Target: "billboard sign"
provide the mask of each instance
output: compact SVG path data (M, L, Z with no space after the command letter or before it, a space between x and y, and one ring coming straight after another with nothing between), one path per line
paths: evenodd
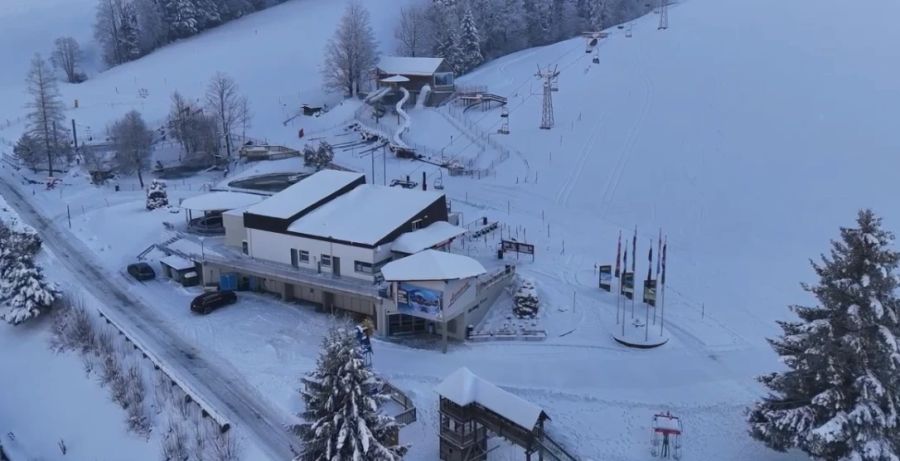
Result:
M399 283L397 298L397 308L399 313L432 319L440 317L443 301L443 292L403 282Z
M611 291L612 283L612 265L604 265L599 267L599 288L609 292Z
M531 255L535 255L535 249L533 244L521 243L521 242L506 240L501 240L501 248L503 252L513 252Z
M645 280L644 287L643 302L651 306L655 306L656 299L657 281L655 280Z

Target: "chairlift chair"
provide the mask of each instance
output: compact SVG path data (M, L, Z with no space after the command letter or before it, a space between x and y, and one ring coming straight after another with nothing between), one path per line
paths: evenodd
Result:
M655 457L667 459L671 458L677 460L681 460L681 442L680 437L683 432L683 427L680 418L672 415L668 412L653 415L651 426L651 455Z
M436 178L433 182L433 189L438 190L444 190L444 187L442 182L442 178Z

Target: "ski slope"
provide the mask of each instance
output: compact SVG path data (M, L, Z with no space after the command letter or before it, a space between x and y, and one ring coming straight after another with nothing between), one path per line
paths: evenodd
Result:
M648 423L653 413L667 409L685 419L685 460L800 460L803 455L772 453L747 437L742 410L763 392L753 378L779 365L764 339L777 333L774 320L787 317L787 304L812 302L798 282L815 280L806 260L825 251L841 225L851 224L857 208L868 206L883 214L887 227L900 228L900 210L893 195L900 143L895 121L900 119L899 52L900 31L887 19L900 12L897 2L874 0L865 7L835 0L776 1L687 0L670 8L668 30L658 31L654 14L635 21L631 39L615 28L598 46L600 64L593 64L581 38L527 50L497 60L460 79L460 84L487 85L490 91L509 98L511 135L491 138L516 152L484 180L444 176L445 192L468 222L482 216L501 220L537 246L536 262L519 261L519 271L535 280L544 306L541 322L550 336L545 342L456 344L447 355L392 343L376 343L375 368L414 397L421 421L413 428L411 461L433 459L437 452L435 384L461 366L543 407L551 417L550 433L583 459L638 461L649 459ZM335 137L353 109L338 108L318 118L299 118L285 125L290 105L323 100L317 68L328 33L306 33L336 22L342 7L314 0L296 0L169 47L103 74L80 86L62 85L65 98L83 103L69 115L95 131L132 107L143 110L149 120L162 120L174 89L197 98L210 75L220 69L233 76L250 100L255 116L251 135L301 148L295 130ZM296 412L295 377L311 368L321 333L303 312L254 303L251 318L230 310L227 322L198 325L166 312L159 314L180 327L188 341L215 349L279 406ZM669 269L666 304L667 346L655 351L624 351L609 338L616 327L616 298L597 291L593 265L613 263L619 230L628 238L638 229L637 279L645 278L648 243L662 228L669 240ZM496 155L433 109L411 109L408 139L454 156ZM86 213L74 235L131 248L146 246L152 226L135 233L109 207ZM62 198L38 191L36 200L57 225L64 225L65 207L100 202L108 191L78 185ZM541 99L536 67L559 65L559 91L554 93L555 129L539 130ZM386 159L387 178L372 166L372 182L438 171L423 163ZM21 84L4 77L0 121L19 115ZM385 0L374 0L368 4L385 50L393 7ZM484 133L494 133L500 124L499 110L464 114ZM339 151L337 162L368 172L371 159ZM496 241L464 249L475 257L492 258ZM99 258L114 267L127 257L112 248ZM141 296L176 296L156 288L139 288ZM491 459L520 459L521 452L500 451ZM15 139L18 127L14 122L0 136ZM124 206L141 207L138 194ZM140 87L149 89L146 100L136 96Z

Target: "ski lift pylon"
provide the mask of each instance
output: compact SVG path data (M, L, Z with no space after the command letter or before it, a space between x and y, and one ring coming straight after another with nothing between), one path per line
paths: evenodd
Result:
M665 413L661 413L653 415L651 426L651 455L659 458L681 460L681 436L683 432L683 426L680 418L667 411Z

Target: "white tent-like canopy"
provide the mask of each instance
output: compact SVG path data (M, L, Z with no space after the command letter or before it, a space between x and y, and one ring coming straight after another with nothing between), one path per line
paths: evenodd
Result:
M517 425L528 430L533 429L540 419L542 414L546 415L540 407L511 393L506 391L474 374L466 366L458 369L442 381L435 389L441 396L460 406L466 406L474 403L486 408L511 421Z
M382 273L386 281L429 281L462 279L479 276L487 271L478 261L466 256L429 249L386 264L382 269Z
M238 208L246 207L258 203L267 198L266 196L238 192L218 191L200 195L186 199L181 202L181 208L189 210L206 212L217 211L223 211Z
M399 75L393 75L393 76L382 79L381 80L382 82L387 83L405 83L410 81L409 78Z

